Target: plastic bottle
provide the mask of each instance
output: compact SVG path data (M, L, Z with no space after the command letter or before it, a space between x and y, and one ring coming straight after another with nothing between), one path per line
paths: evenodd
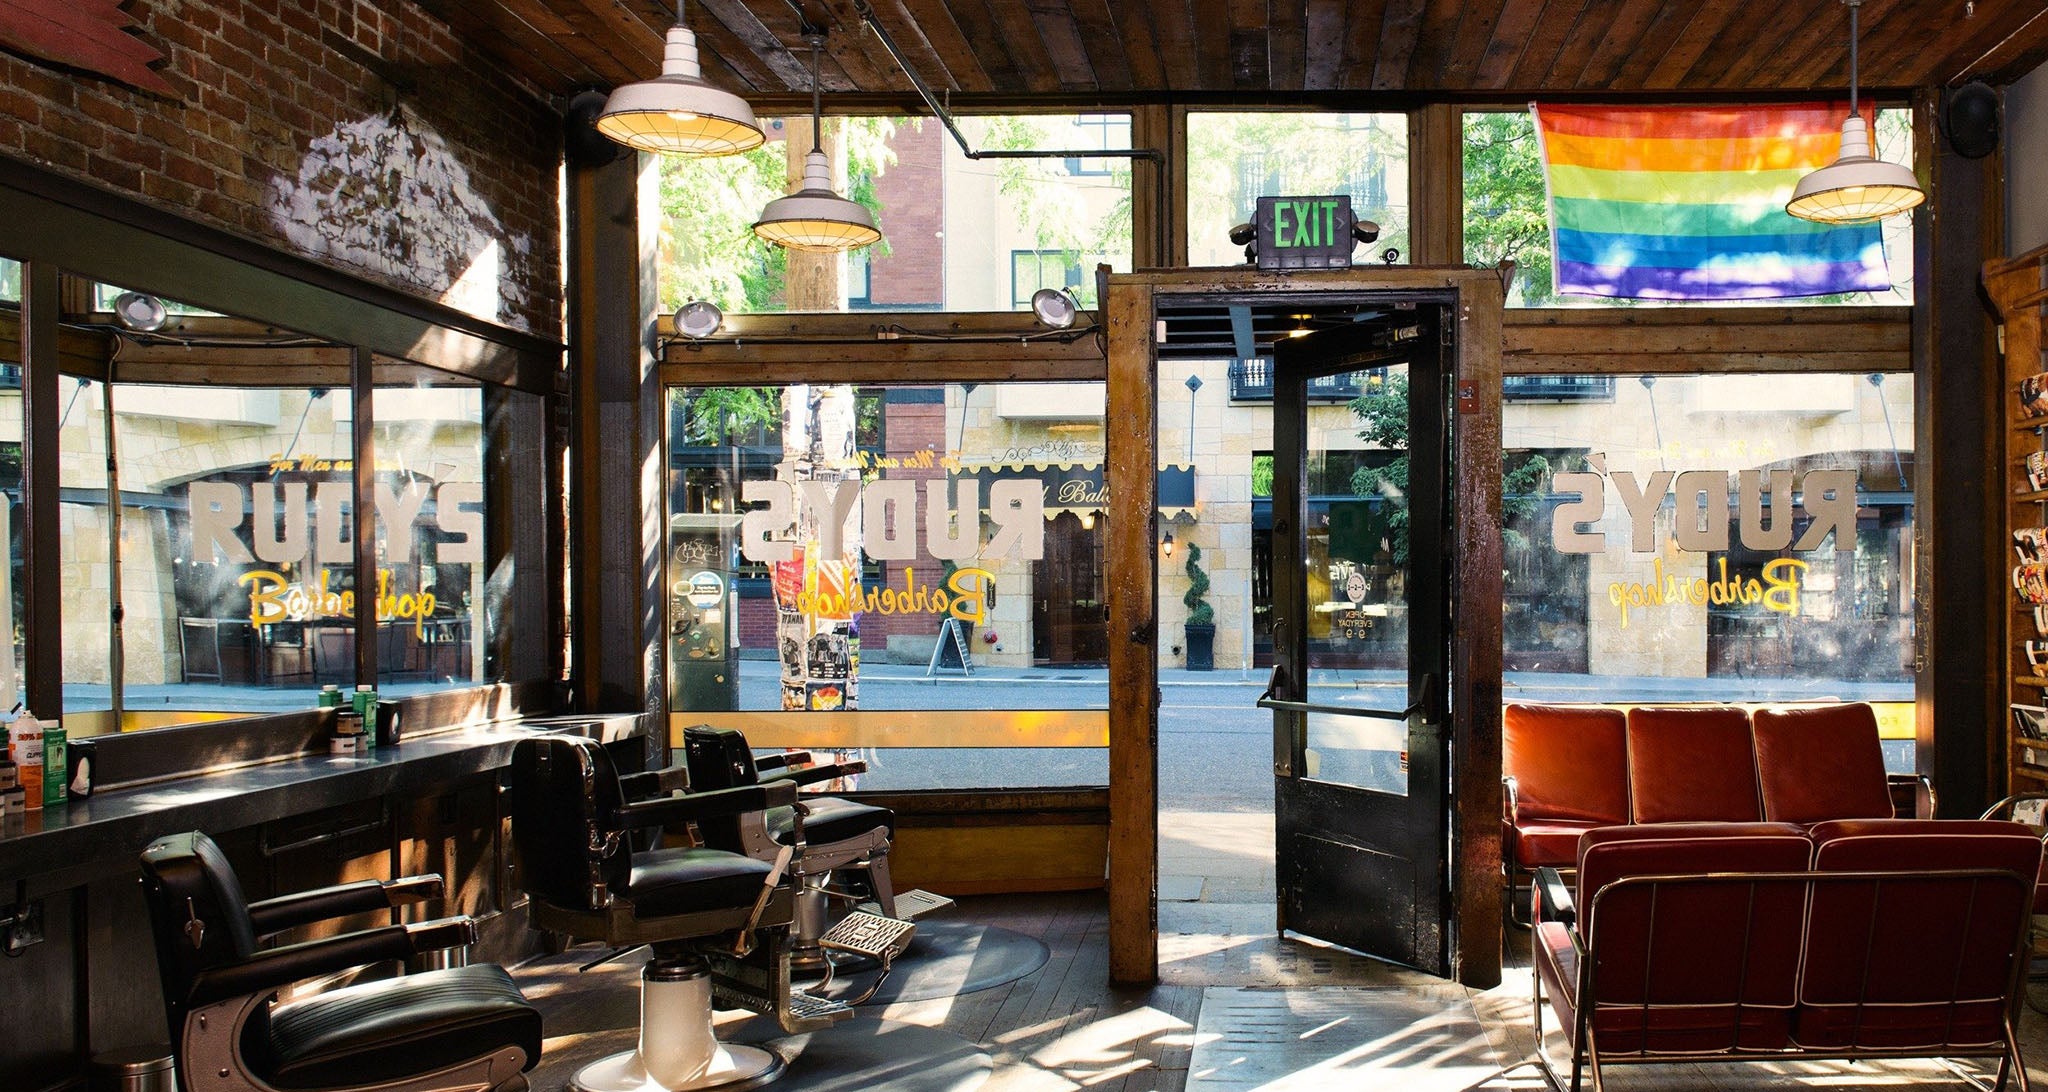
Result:
M365 749L372 749L376 746L375 734L372 728L377 698L374 687L369 684L358 684L353 693L350 708L364 728L361 745Z

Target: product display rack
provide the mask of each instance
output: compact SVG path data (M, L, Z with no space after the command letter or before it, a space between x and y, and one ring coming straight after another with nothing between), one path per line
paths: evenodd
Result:
M2002 401L2007 423L2003 480L2008 500L2004 507L2002 549L2007 564L2000 572L2008 609L2005 620L2008 713L2003 730L2007 792L2048 792L2048 740L2027 735L2009 709L2013 706L2040 706L2048 701L2048 657L2037 655L2038 666L2027 656L2028 641L2048 642L2048 593L2030 596L2021 590L2024 559L2016 533L2048 526L2048 491L2029 478L2028 456L2048 465L2048 379L2031 382L2048 371L2042 344L2043 310L2048 304L2048 245L2015 257L1986 263L1982 275L1985 290L2000 312L2003 367ZM2039 573L2048 581L2048 546L2036 554L2043 566Z

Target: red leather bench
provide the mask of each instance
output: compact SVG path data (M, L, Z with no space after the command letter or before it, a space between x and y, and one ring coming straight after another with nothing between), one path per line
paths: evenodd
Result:
M1778 821L1807 824L1828 820L1932 814L1932 797L1917 778L1885 774L1875 712L1865 703L1758 708L1753 713L1735 705L1612 707L1511 704L1503 712L1504 852L1509 898L1528 874L1543 866L1568 872L1576 865L1577 837L1590 828L1629 823Z
M1673 823L1601 828L1582 836L1575 895L1555 869L1540 870L1534 902L1534 1007L1539 1061L1552 1084L1562 1084L1543 1046L1543 1009L1548 1006L1567 1036L1573 1092L1587 1066L1600 1089L1602 1067L1610 1064L1925 1057L1999 1059L2001 1085L2009 1072L2026 1075L2015 1034L2034 880L2043 856L2040 838L2021 825L2001 821L1829 820L1807 829L1788 823Z

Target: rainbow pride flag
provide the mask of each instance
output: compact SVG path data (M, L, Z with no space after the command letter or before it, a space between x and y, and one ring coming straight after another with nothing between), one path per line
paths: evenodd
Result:
M1812 103L1724 109L1532 105L1546 171L1555 287L1560 294L1681 300L1720 300L1787 297L1889 289L1890 283L1878 224L1828 226L1794 218L1783 210L1800 176L1835 160L1846 106Z

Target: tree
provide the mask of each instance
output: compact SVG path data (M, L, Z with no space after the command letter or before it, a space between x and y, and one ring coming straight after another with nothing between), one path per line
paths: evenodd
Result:
M789 149L784 141L771 141L749 152L731 156L707 158L660 157L658 202L661 212L656 261L663 310L671 310L692 299L707 300L734 314L782 310L781 290L787 261L784 252L753 235L752 224L764 206L786 192ZM848 171L847 195L881 216L872 181L896 161L888 141L903 119L861 117L829 120L846 148Z
M1391 247L1408 254L1407 161L1407 127L1399 114L1270 112L1206 113L1188 127L1188 202L1191 238L1220 238L1231 224L1251 219L1256 197L1349 194L1355 215L1381 224L1379 240L1357 252L1360 262Z
M1181 598L1188 611L1185 624L1189 626L1214 625L1214 609L1205 599L1212 583L1209 576L1199 564L1202 549L1197 545L1189 543L1184 569L1190 580L1189 588Z
M1408 495L1410 463L1408 452L1409 378L1404 371L1372 384L1348 405L1362 424L1358 437L1379 448L1400 453L1383 466L1362 466L1353 471L1350 484L1354 494L1362 497L1383 496L1390 502L1386 507L1393 565L1405 566L1409 558L1409 510L1403 499ZM1510 521L1527 517L1536 508L1535 490L1552 469L1543 457L1533 455L1513 466L1504 466L1503 541L1510 549L1526 546L1526 535L1505 528Z
M1530 306L1554 303L1550 228L1545 200L1547 191L1533 119L1528 112L1472 112L1464 114L1464 258L1470 264L1491 265L1510 259L1518 265L1511 301Z

